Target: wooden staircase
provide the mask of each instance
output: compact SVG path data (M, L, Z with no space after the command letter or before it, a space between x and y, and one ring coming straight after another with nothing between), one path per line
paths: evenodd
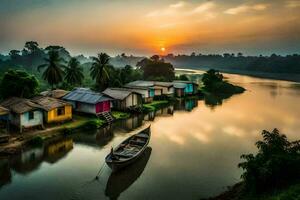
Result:
M115 120L111 113L112 112L103 112L99 114L98 117L100 116L104 118L108 124L110 124Z

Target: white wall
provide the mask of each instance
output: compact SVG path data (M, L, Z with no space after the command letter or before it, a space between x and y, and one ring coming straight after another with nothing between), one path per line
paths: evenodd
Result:
M29 120L29 112L24 112L26 113L21 114L21 126L28 127L36 126L38 125L42 125L43 123L43 112L39 110L33 111L34 113L34 118Z

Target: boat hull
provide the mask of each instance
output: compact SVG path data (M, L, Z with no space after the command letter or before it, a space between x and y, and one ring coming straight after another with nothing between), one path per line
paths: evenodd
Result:
M109 154L106 156L105 160L107 165L111 168L113 172L115 172L133 163L142 156L144 152L148 146L150 139L151 135L150 126L149 127L138 133L134 135L133 135L125 140ZM144 144L140 145L140 149L136 154L132 156L127 158L126 155L123 155L119 153L114 153L121 149L121 153L124 148L122 145L130 145L135 146L140 143L140 139L144 140ZM123 159L115 158L116 155L116 157L120 156L124 158ZM132 142L139 142L136 144L129 144ZM135 141L135 138L139 140Z
M127 167L128 166L132 164L141 157L141 154L142 156L144 152L146 148L144 149L135 157L129 160L122 162L107 162L107 165L111 168L113 172L115 172Z

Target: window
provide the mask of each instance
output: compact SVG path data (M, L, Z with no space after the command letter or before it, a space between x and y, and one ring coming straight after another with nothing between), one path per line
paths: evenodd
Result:
M65 115L65 107L59 107L61 108L57 108L57 116Z
M34 112L33 111L29 111L28 116L29 121L30 120L34 119Z

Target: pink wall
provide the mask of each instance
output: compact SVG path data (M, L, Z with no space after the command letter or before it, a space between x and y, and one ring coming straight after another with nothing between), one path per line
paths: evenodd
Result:
M110 111L110 101L103 101L105 102L100 102L96 104L96 113L98 113Z

